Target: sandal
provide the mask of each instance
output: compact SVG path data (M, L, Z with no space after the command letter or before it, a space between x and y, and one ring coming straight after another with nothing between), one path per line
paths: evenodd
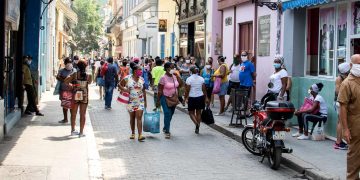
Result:
M145 137L141 135L139 135L138 140L139 141L141 142L145 140Z
M135 134L132 134L130 137L130 139L135 139Z
M68 123L68 121L66 120L62 120L57 122L63 124Z
M165 133L165 139L170 139L171 134L169 133Z

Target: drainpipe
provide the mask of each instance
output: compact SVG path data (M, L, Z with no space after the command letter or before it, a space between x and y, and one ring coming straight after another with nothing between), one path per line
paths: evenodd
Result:
M234 35L233 42L233 54L232 57L235 53L236 55L236 24L237 26L236 21L237 23L236 16L236 4L234 7L234 20L233 24L234 28L233 37Z
M5 51L5 27L6 5L6 1L8 0L1 0L0 3L1 10L0 11L1 12L0 15L0 72L4 72ZM4 98L4 73L0 73L0 99Z

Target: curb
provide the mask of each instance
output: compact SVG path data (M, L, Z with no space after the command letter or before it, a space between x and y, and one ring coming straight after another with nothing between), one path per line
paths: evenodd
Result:
M302 174L313 179L320 180L338 180L341 178L336 176L335 176L321 170L310 163L303 160L291 154L283 154L282 158L281 163L282 164L297 172ZM242 144L241 136L234 133L214 123L215 124L207 125L213 129L234 140ZM181 107L177 106L176 109L184 113L188 113L187 110ZM148 90L146 91L148 95L153 96L153 92Z

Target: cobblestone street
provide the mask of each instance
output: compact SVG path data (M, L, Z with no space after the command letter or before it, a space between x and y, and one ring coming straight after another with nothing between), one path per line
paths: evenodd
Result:
M274 171L269 168L266 160L263 164L257 162L260 160L246 151L241 144L230 139L203 124L200 130L200 135L194 134L194 125L186 114L176 110L171 126L172 138L169 140L165 139L163 134L155 134L145 133L146 141L141 143L136 140L129 140L130 130L128 116L127 112L124 106L113 100L113 108L111 111L105 110L103 101L97 100L92 100L89 111L94 131L98 150L100 155L103 174L105 179L249 179L292 179L296 177L297 173L285 167L281 167L279 171ZM150 106L148 109L152 109L152 97L148 97ZM118 93L114 91L114 96ZM93 91L92 94L98 94Z

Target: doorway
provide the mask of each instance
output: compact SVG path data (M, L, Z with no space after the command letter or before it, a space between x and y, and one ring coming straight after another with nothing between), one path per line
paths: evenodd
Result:
M351 45L350 52L351 56L355 54L360 54L360 38L355 38L351 39Z
M249 54L249 58L251 59L253 55L253 23L251 22L246 22L248 23L239 24L239 52L237 53L241 53L243 51L247 51Z

